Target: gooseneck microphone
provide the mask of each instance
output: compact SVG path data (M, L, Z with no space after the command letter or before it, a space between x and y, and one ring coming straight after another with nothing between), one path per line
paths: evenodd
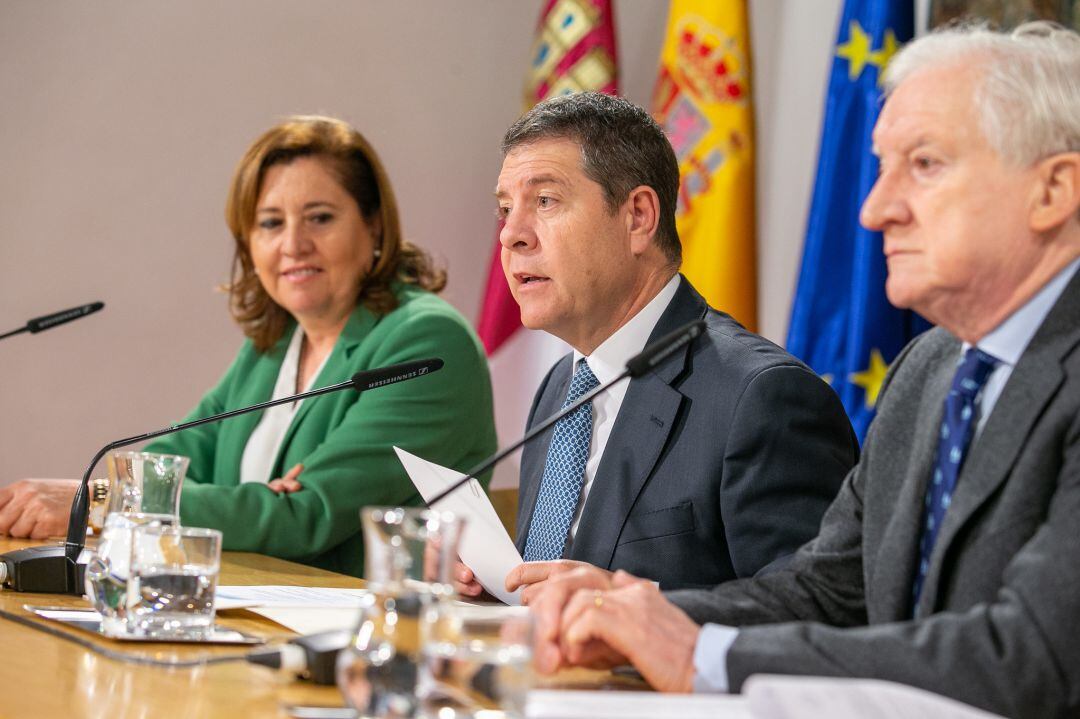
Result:
M4 588L17 591L82 594L83 586L77 561L84 546L88 520L89 480L94 467L110 451L190 428L223 420L251 412L320 395L351 389L361 392L424 376L441 369L444 364L442 359L433 358L407 362L359 372L346 381L287 397L281 398L187 422L108 443L95 454L83 476L72 503L66 544L33 547L0 554L0 583Z
M689 323L658 339L626 363L626 368L619 376L584 395L578 400L529 430L521 439L481 463L466 475L432 498L427 504L431 507L472 479L485 472L558 421L627 377L637 378L654 369L673 354L701 335L707 324L700 319ZM337 655L351 640L351 632L334 630L294 638L285 644L254 651L246 657L249 662L293 673L316 684L333 684L335 680L334 668Z
M626 363L626 369L615 378L595 388L581 397L576 401L529 430L520 440L501 450L477 466L466 475L433 497L427 504L431 507L458 489L470 480L485 472L566 416L626 378L637 378L652 370L677 351L685 347L702 334L706 326L704 319L697 319L659 338Z
M90 303L66 310L35 318L28 321L23 327L0 335L0 340L25 332L34 334L83 317L103 309L104 303L99 301Z

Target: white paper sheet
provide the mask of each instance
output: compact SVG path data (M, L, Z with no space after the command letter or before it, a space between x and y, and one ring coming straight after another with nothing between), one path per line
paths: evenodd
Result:
M751 719L751 714L744 699L738 696L693 694L689 695L662 694L651 692L608 690L598 691L532 690L527 696L526 715L527 719Z
M283 585L257 585L255 586L218 586L215 595L215 610L242 608L271 607L287 607L313 609L340 608L355 610L360 606L360 599L367 593L364 589L310 587Z
M520 590L512 593L505 591L504 584L507 572L523 561L512 540L507 533L490 501L478 482L474 478L458 491L449 495L439 503L438 509L449 511L465 519L465 527L459 548L462 561L471 568L481 585L491 594L507 604L520 605ZM395 446L399 459L423 498L428 500L465 475L427 461Z
M936 719L1004 719L998 716L933 693L892 682L876 680L789 676L759 675L749 678L740 696L696 694L686 695L611 690L589 691L534 690L528 693L526 712L528 719L819 719L826 716L830 719L907 719L929 717Z
M47 609L31 609L30 606L24 605L24 608L29 609L41 617L58 621L67 622L77 621L92 622L99 622L103 619L100 613L92 609L80 609L76 608L68 609L59 608Z
M358 608L337 607L308 608L278 606L254 607L248 609L300 634L308 634L341 629L352 630L356 628L360 612Z
M912 717L932 717L936 719L1003 719L996 715L927 691L892 682L878 680L758 675L750 678L744 689L752 716L773 719L807 719L821 717L832 719L908 719Z

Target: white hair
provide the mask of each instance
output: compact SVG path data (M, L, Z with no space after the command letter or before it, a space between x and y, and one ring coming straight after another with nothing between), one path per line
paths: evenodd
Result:
M1052 23L1032 22L1020 26L1010 33L992 31L984 25L954 26L930 33L908 44L897 53L887 67L884 80L886 94L890 93L906 79L919 71L965 61L978 64L982 70L973 98L984 136L1002 158L1022 167L1057 153L1080 150L1080 34Z

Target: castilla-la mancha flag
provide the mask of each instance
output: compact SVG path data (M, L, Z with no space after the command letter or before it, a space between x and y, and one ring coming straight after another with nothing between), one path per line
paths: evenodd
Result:
M683 248L683 272L711 306L728 313L752 331L756 329L757 318L753 108L751 101L751 64L746 0L672 0L653 101L653 114L666 133L676 153L680 169L680 186L676 221Z
M617 92L615 32L610 0L547 0L541 12L526 77L524 110L549 97L581 91ZM542 331L527 330L521 325L518 307L511 294L501 268L499 243L496 237L478 329L489 358L495 395L496 423L501 444L505 444L523 435L528 412L534 393L543 377L558 358L570 350L566 344ZM496 469L492 487L517 486L518 463L507 461Z

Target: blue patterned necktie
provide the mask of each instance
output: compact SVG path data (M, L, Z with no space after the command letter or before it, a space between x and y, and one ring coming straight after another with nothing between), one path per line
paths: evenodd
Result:
M982 388L998 362L996 358L972 346L965 354L954 376L952 386L945 402L945 409L940 431L938 448L931 481L926 494L923 530L920 546L920 560L913 586L913 611L917 607L938 533L950 503L959 473L963 465L978 419Z
M556 423L548 453L544 472L523 556L526 561L558 560L562 556L569 530L582 490L592 431L592 403L588 402ZM579 361L566 398L563 404L563 409L599 385L584 358Z

